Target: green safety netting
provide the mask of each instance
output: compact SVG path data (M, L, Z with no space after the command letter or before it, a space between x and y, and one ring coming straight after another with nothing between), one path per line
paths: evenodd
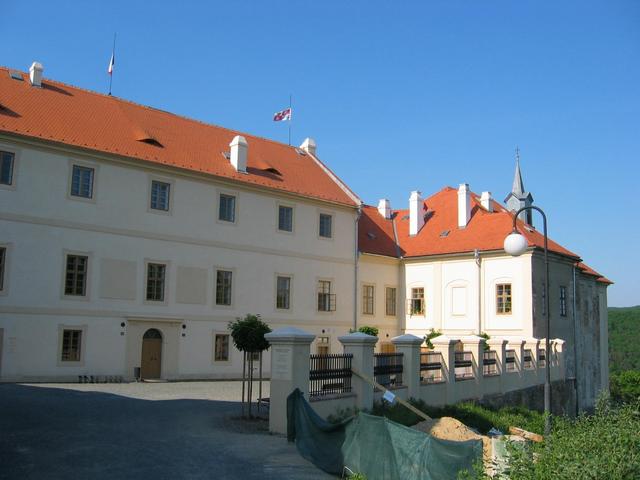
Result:
M287 398L288 441L295 441L300 454L319 468L331 474L341 475L345 466L352 471L365 474L368 480L384 479L427 480L456 479L460 470L471 470L474 462L482 457L482 441L476 440L458 442L438 439L381 417L360 413L337 424L332 424L322 419L305 400L301 391L297 389Z

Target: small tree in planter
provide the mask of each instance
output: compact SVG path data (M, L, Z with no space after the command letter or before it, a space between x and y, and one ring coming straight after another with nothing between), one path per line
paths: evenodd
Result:
M262 352L269 348L269 344L263 335L271 332L270 327L260 319L259 315L248 314L243 318L238 318L233 322L229 322L228 327L235 347L243 353L242 406L243 417L245 414L245 382L248 382L246 390L246 402L248 406L248 417L252 418L251 407L252 403L254 356L255 352L259 354L259 389L258 410L259 410L262 391Z
M429 349L432 350L434 349L434 345L431 341L432 339L442 335L442 331L436 330L432 328L430 331L424 338L426 344Z
M357 331L358 332L377 337L379 333L379 329L377 327L363 325L363 326L359 327ZM351 333L355 333L356 331L350 328L349 332Z

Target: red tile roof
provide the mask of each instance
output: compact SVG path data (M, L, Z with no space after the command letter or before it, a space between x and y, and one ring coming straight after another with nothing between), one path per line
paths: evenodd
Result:
M480 206L479 197L472 193L472 209L471 218L465 229L457 228L457 190L448 186L425 200L427 219L424 226L416 236L409 236L409 210L396 210L393 215L398 239L400 255L404 257L413 257L471 252L477 249L484 251L503 249L504 238L512 231L513 215L497 202L493 202L493 212L490 213ZM387 223L392 221L384 221L375 208L368 207L363 209L360 231L360 250L369 253L379 253L383 251L388 255L395 256L387 244L394 238L388 235L380 241L384 246L374 246L375 242L363 238L372 224L379 225L381 221ZM543 247L543 234L518 220L518 229L528 240L530 246ZM549 250L577 260L579 256L549 239ZM388 228L382 230L388 232Z
M376 207L363 205L362 212L358 225L358 243L360 251L380 255L395 257L399 256L400 251L397 246L394 237L392 219L385 219L378 211Z
M0 132L35 138L203 173L243 183L296 194L355 207L359 202L335 181L308 155L300 155L294 147L224 128L207 124L110 96L100 94L47 79L42 81L43 88L31 87L27 74L21 73L23 82L10 78L8 69L0 66ZM248 174L238 173L224 156L233 137L240 134L248 141Z
M587 265L579 261L576 266L581 270L583 274L595 277L598 282L604 283L609 285L614 283L612 281L603 276L599 273Z

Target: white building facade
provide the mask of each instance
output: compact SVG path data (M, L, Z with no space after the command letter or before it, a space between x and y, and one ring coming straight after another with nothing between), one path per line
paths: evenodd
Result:
M232 346L227 323L247 314L259 314L271 327L294 326L316 334L314 353L338 353L342 348L336 338L365 324L379 328L379 350L393 350L391 338L406 332L422 336L434 329L451 336L486 333L493 337L544 338L540 250L532 236L530 251L518 258L508 257L494 241L509 232L494 219L512 220L508 211L490 199L473 196L468 188L446 189L425 202L417 192L412 193L408 210L392 210L386 201L377 208L365 206L318 158L312 139L296 148L197 122L41 78L41 66L35 64L30 76L0 68L0 172L0 381L75 381L86 376L104 380L144 378L181 379L238 378L242 369L241 354ZM578 267L579 257L559 247L552 255L551 306L554 338L563 338L573 349L573 374L590 405L598 390L607 387L606 281L587 267Z

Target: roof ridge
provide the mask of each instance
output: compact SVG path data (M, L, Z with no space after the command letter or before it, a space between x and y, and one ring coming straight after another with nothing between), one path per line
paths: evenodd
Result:
M210 127L216 128L237 134L247 135L254 138L272 143L281 146L295 149L296 147L264 137L243 131L230 129L230 128L196 119L148 105L141 104L132 100L117 96L104 94L97 91L63 82L46 77L44 76L42 80L52 84L74 89L106 99L110 99L168 115L179 118L183 120ZM0 70L12 71L16 71L27 76L29 72L0 65Z

